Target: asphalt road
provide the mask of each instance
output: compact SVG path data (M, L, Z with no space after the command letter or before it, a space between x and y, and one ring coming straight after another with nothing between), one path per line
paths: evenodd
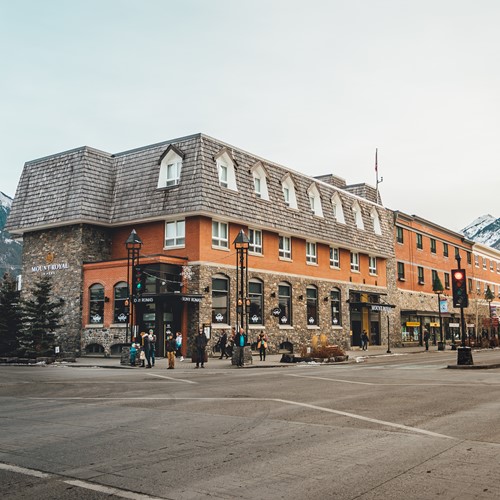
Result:
M149 499L329 499L500 499L499 459L500 451L500 370L448 370L446 366L457 361L455 352L447 352L371 358L361 363L320 366L289 365L285 367L241 369L226 366L196 371L190 363L168 371L160 361L153 370L58 366L0 367L1 436L0 441L0 493L4 499L89 499L114 498ZM474 362L500 362L500 350L474 353Z

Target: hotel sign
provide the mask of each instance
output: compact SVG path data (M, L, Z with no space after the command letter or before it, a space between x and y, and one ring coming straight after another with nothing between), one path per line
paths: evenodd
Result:
M54 262L55 258L55 254L52 252L48 252L45 259L45 264L36 265L31 267L31 271L34 273L55 274L56 271L64 270L69 269L69 264L66 262Z

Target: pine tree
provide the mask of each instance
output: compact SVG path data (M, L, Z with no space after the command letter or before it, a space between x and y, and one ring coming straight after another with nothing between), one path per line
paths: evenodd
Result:
M50 276L42 276L34 285L31 298L27 300L23 301L23 333L20 343L26 355L35 356L46 356L54 353L55 337L54 332L61 326L59 322L62 315L59 309L63 305L63 300L55 302L51 301L52 289L52 281Z
M19 299L20 294L16 287L16 281L10 274L6 273L0 283L0 355L15 355L18 347L18 337L20 334L22 326L22 314Z

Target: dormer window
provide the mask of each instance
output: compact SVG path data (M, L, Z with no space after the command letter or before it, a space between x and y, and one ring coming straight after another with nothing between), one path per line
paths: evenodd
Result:
M182 166L184 155L179 149L172 145L171 144L159 159L160 169L158 183L158 188L172 187L177 186L180 182Z
M235 172L236 163L232 156L230 152L227 148L223 148L218 154L215 158L217 166L218 176L220 185L225 188L237 191L236 177Z
M361 208L358 202L356 200L353 204L352 209L354 216L355 223L357 228L361 230L364 230L364 225L362 217Z
M332 205L333 215L337 222L340 223L345 224L345 220L344 215L342 203L340 197L338 193L335 193L332 197L332 201L331 199Z
M263 166L261 162L258 162L252 167L251 172L253 177L254 185L254 193L256 197L266 200L269 200L269 196L268 192L266 171Z
M297 203L294 183L292 178L290 174L286 174L282 181L282 185L284 200L287 206L291 208L297 209Z
M311 209L316 216L323 217L320 194L319 193L317 186L314 184L309 187L307 191L308 196Z
M375 208L372 208L370 215L373 221L374 233L381 236L382 232L381 227L379 214Z

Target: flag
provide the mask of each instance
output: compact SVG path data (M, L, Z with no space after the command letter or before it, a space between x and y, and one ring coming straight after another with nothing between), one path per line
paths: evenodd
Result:
M378 176L378 163L377 158L378 148L376 148L375 161L375 171Z

